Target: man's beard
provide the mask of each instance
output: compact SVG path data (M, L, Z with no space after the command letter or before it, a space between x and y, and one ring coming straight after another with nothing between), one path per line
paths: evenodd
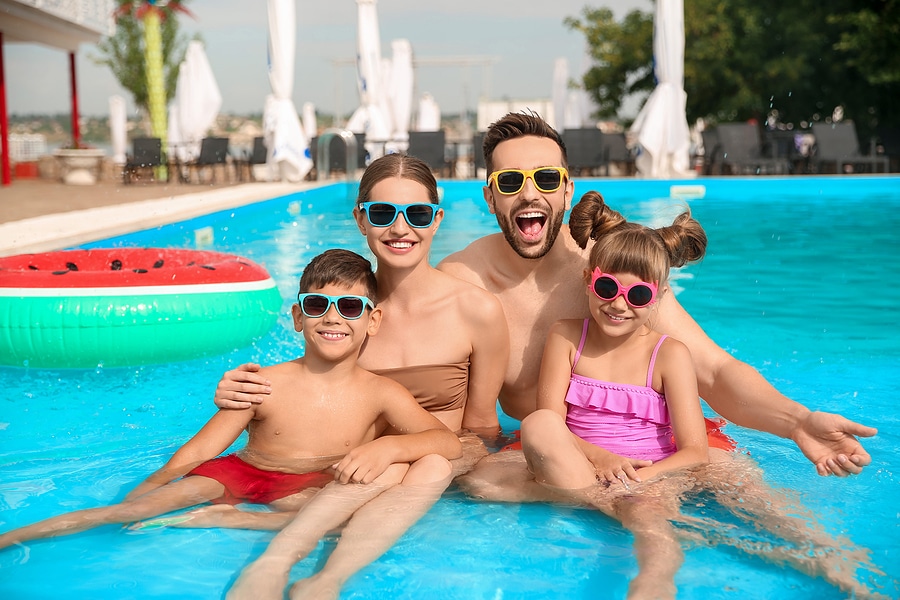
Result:
M550 251L556 240L563 224L564 212L550 214L548 222L544 224L545 229L543 242L539 247L525 246L517 235L518 227L504 214L496 213L497 221L509 246L520 256L527 259L540 259Z

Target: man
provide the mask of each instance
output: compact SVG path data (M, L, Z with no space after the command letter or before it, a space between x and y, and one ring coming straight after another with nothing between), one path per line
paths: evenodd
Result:
M551 324L560 319L586 317L589 313L581 279L589 249L581 250L572 239L562 220L573 199L574 185L568 176L566 150L559 134L537 115L510 113L490 126L484 138L484 157L489 178L482 192L490 210L496 217L502 233L486 236L444 259L437 268L494 293L504 307L510 334L510 358L500 397L501 408L512 418L522 419L536 408L536 389L545 338ZM712 341L670 293L659 304L658 330L685 342L694 357L701 396L717 413L737 424L792 439L822 475L857 475L872 459L854 436L872 437L877 431L832 413L813 412L779 393L755 369L731 356Z

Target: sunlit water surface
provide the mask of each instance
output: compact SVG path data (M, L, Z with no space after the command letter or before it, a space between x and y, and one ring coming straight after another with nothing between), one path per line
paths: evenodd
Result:
M628 217L649 223L666 221L685 201L675 198L705 185L705 197L688 201L711 238L707 258L673 276L679 299L718 344L757 369L787 395L803 403L879 427L879 436L865 442L874 459L863 475L849 479L821 478L791 442L730 425L728 431L761 464L771 485L792 489L833 534L843 534L872 551L872 559L886 574L864 574L886 597L900 597L900 509L898 481L900 433L897 407L900 307L893 285L900 277L900 179L822 179L693 180L673 189L668 182L590 180L577 182L577 195L595 188ZM340 184L95 244L207 248L244 255L264 265L278 282L284 301L281 319L265 338L227 355L163 365L83 370L0 369L4 393L0 424L0 529L8 530L58 513L112 503L157 468L211 416L214 385L224 371L248 360L268 364L293 358L303 349L287 318L300 273L309 259L327 248L344 247L369 254L350 217L353 190ZM636 570L630 535L616 523L591 511L544 505L510 505L472 502L453 489L387 553L348 582L341 598L621 598ZM0 551L0 598L220 598L243 566L263 551L271 532L169 529L138 533L113 526ZM843 597L827 583L724 547L691 547L676 580L680 599ZM443 182L446 216L432 251L433 262L496 228L475 182ZM333 546L331 538L292 571L292 580L312 574ZM506 431L518 424L505 418Z

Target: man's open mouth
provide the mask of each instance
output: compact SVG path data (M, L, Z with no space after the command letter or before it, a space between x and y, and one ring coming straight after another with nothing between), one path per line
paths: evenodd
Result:
M524 238L530 240L538 239L541 235L547 220L547 216L543 213L539 211L527 211L516 216L515 221L518 228Z

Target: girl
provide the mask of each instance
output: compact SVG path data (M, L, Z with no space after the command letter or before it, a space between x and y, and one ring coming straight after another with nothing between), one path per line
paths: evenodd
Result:
M584 277L591 319L558 321L551 329L544 350L538 387L538 410L521 421L522 445L527 462L536 482L579 497L599 480L627 490L632 482L648 481L667 472L708 462L706 431L690 353L683 343L654 331L652 322L659 299L666 293L669 266L680 266L703 257L707 239L700 225L685 212L671 226L655 230L627 221L606 206L598 193L590 192L573 209L569 229L581 247L596 238ZM652 593L674 597L674 574L681 562L680 546L668 520L676 507L662 495L648 503L625 495L596 505L632 530L640 572L630 586L630 597L645 597Z

